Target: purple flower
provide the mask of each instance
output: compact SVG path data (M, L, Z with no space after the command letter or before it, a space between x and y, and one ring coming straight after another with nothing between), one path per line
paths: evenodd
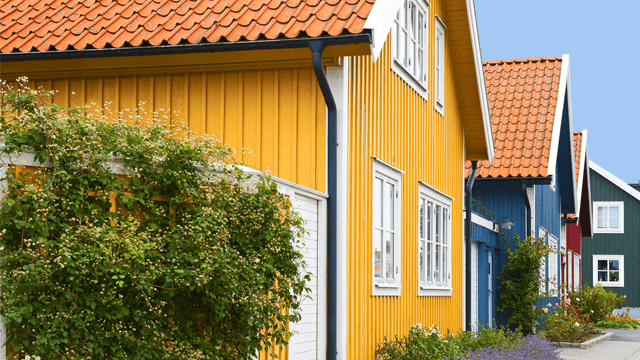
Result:
M463 357L456 357L455 360L560 360L559 354L560 350L556 349L551 342L544 340L537 336L533 335L522 338L521 342L510 348L504 348L488 347L479 349Z

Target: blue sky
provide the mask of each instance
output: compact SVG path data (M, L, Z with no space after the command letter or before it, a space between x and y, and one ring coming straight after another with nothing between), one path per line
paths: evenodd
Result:
M570 55L573 122L574 131L588 129L589 156L592 160L626 182L639 182L640 173L640 0L611 1L607 3L616 7L603 6L602 2L578 0L543 0L533 1L511 0L475 0L483 60L493 60L532 57Z

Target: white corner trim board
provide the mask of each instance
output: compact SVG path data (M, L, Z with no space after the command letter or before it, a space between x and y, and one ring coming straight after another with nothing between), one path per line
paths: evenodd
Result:
M636 190L630 186L625 182L611 173L606 170L591 160L589 160L589 165L591 169L595 171L606 179L613 183L620 188L639 201L640 201L640 192Z
M482 59L475 7L474 0L466 0L467 9L470 32L473 51L475 69L480 99L485 137L489 163L493 160L495 152L489 107L486 87L485 83L484 68Z
M376 0L372 9L364 25L364 30L371 30L371 53L374 64L380 55L392 26L393 26L394 20L403 3L401 0Z

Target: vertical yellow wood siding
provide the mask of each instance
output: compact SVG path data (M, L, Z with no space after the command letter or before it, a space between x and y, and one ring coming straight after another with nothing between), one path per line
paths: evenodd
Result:
M457 332L463 325L462 267L463 231L462 227L463 185L463 130L449 51L445 55L445 116L441 116L434 108L434 52L433 41L435 14L441 15L439 4L433 2L430 10L429 55L429 96L427 101L419 95L391 69L390 36L379 59L374 65L369 57L351 57L350 80L349 174L348 229L348 359L371 360L375 358L376 345L382 342L385 336L389 338L407 333L411 325L419 323L429 326L435 324L443 331ZM402 296L372 296L372 155L404 171L402 178L401 221L402 229L401 255ZM418 295L418 214L419 180L424 182L454 198L452 210L452 296L428 297Z
M325 191L325 105L311 66L294 68L235 71L214 71L116 76L55 77L43 79L34 78L30 79L35 86L56 90L54 102L64 106L85 106L93 103L98 106L107 102L109 109L115 113L122 111L129 113L141 102L146 102L145 108L150 114L153 110L166 109L179 113L178 118L184 120L192 130L199 134L215 135L237 151L237 158L249 166L313 189Z

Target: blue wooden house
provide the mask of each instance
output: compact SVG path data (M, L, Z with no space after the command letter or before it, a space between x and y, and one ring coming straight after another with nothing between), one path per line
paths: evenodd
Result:
M559 250L567 246L563 241L563 216L576 213L576 175L571 110L571 92L568 54L561 57L520 59L484 62L484 66L496 153L492 162L467 162L465 175L472 186L473 211L470 231L471 261L469 276L470 300L467 305L470 309L470 320L486 324L506 324L506 315L497 313L499 275L507 261L507 248L515 243L513 235L544 237L549 245ZM557 298L561 273L560 251L548 257L541 266L542 274L549 282L540 290ZM499 225L504 236L499 236Z

